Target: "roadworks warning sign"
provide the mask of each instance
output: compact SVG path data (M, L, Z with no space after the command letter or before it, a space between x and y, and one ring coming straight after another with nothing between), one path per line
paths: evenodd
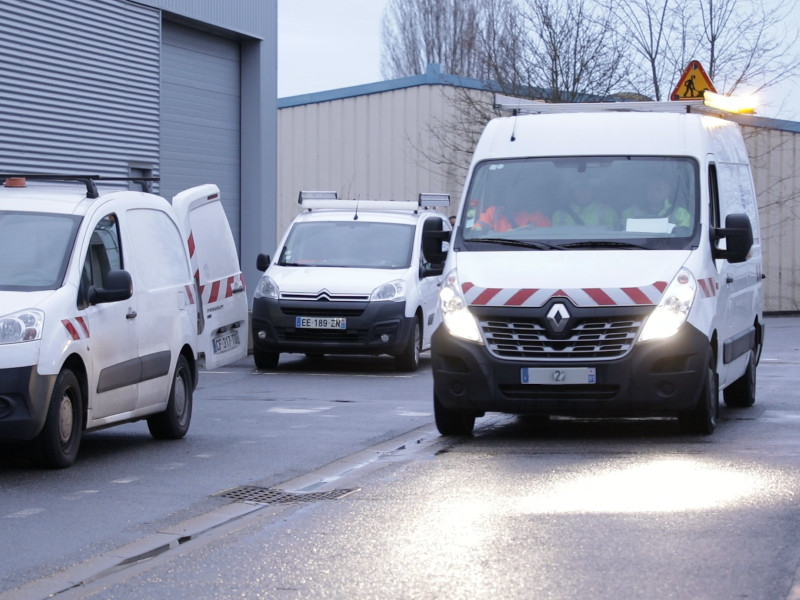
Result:
M703 92L708 91L716 93L716 90L699 61L693 60L688 64L670 97L671 100L676 100L703 99Z

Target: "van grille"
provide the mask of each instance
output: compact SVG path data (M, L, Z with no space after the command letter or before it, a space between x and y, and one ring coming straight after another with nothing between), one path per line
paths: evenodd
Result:
M615 359L626 355L631 349L642 324L641 318L628 316L623 317L595 318L578 319L566 336L562 338L551 335L545 324L543 319L497 318L481 318L480 325L487 347L491 354L500 358L525 360L534 359L566 359L576 361L582 360Z

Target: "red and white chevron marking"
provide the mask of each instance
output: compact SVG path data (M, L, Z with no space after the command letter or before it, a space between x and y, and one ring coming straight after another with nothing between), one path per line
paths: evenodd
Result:
M83 338L88 339L90 338L90 334L88 325L83 317L76 317L73 319L64 319L61 321L74 341L77 341Z
M560 297L569 299L577 306L629 306L656 305L667 286L667 282L655 282L649 286L626 288L579 288L557 289L484 288L476 286L470 282L466 282L461 287L468 305L481 306L499 306L540 307L553 298Z
M217 280L200 287L200 292L204 305L208 305L233 296L235 283L239 282L242 287L244 286L244 281L241 273Z
M716 296L718 291L718 284L714 278L706 278L704 279L699 279L698 282L702 295L707 298Z

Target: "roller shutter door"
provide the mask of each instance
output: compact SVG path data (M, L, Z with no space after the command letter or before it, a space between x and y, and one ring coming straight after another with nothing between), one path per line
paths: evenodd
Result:
M166 21L162 31L161 101L161 193L169 198L183 189L205 183L216 183L221 191L224 208L240 251L240 57L239 42Z

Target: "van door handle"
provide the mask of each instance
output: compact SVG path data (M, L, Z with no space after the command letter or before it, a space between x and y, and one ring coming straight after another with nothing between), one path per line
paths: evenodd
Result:
M726 283L731 284L729 283L733 283L734 279L733 277L729 276L727 276L726 279Z
M126 319L133 319L137 317L137 312L130 308L129 308L127 313L126 315Z
M244 292L245 290L244 286L240 285L232 288L232 292L235 294Z

